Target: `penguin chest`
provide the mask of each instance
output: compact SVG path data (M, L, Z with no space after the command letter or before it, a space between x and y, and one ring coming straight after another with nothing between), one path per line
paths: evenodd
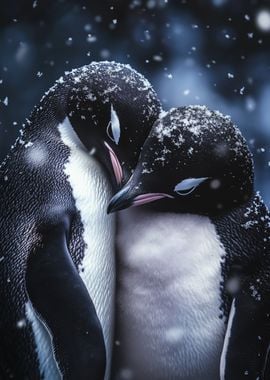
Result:
M225 330L224 322L219 317L220 297L219 292L221 277L220 261L224 251L217 238L214 227L206 217L188 215L152 213L148 211L132 211L122 213L117 244L118 252L117 324L115 366L118 379L125 378L121 375L131 372L132 379L181 379L185 380L206 379L218 379L219 364Z
M81 232L84 243L84 256L79 268L79 273L87 288L102 327L105 343L107 356L106 379L108 378L111 359L114 317L115 263L115 228L114 217L106 214L107 206L112 195L110 185L101 166L88 152L83 149L70 124L68 119L65 120L60 131L63 142L70 148L70 156L68 161L65 166L65 171L72 190L76 208L79 211L83 228Z

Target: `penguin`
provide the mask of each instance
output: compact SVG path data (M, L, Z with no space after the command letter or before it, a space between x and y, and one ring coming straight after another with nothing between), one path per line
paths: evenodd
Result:
M79 380L90 379L94 380L109 379L110 371L114 314L114 295L115 273L114 253L115 219L106 215L106 208L113 191L129 177L138 157L141 147L160 111L160 104L155 92L147 80L128 65L111 62L93 62L88 65L64 74L44 96L35 108L16 142L0 167L0 365L1 379L36 380L74 379Z
M117 238L117 269L116 332L113 365L113 379L152 380L269 380L270 306L270 214L261 197L254 189L254 175L252 155L242 134L229 117L203 106L187 106L164 112L154 124L145 142L136 168L128 183L113 197L108 207L108 213L123 210L119 214L119 234Z

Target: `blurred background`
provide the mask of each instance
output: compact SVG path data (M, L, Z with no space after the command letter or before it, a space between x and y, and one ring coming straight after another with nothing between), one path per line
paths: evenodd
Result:
M128 63L141 72L150 80L163 102L164 108L190 104L204 104L231 116L247 139L254 156L256 172L256 186L270 206L270 1L259 0L119 0L115 1L93 0L84 1L74 0L10 0L1 3L0 22L0 161L4 158L15 138L22 124L43 94L63 72L88 63L94 60L114 60L124 63Z

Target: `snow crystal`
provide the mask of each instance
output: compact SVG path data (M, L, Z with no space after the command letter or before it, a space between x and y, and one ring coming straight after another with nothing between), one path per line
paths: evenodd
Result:
M255 99L249 96L248 98L247 96L245 103L246 103L246 107L247 111L252 112L255 110L256 106L256 101L254 100Z
M226 0L211 0L213 1L213 5L219 7L225 4Z
M147 41L151 40L151 35L149 30L145 30L144 33L145 38Z
M240 95L243 95L244 93L245 87L243 86L239 91Z
M170 327L165 333L165 339L170 343L179 343L183 338L185 334L185 331L182 329L184 328L176 327Z
M95 21L98 23L102 22L102 16L98 15L96 16L95 17Z
M156 4L156 1L154 0L148 0L146 4L146 5L148 9L152 9L155 8Z
M226 286L226 290L232 295L236 294L240 289L241 282L240 281L240 277L236 276L233 276L227 281Z
M191 146L188 150L188 154L191 156L193 154L194 148L192 147Z
M55 82L62 84L64 83L64 80L62 76Z
M4 101L3 99L3 104L6 106L8 106L9 101L8 98L9 97L5 97Z
M252 285L251 284L250 289L252 292L251 294L253 298L257 301L260 301L261 300L261 296L256 288Z
M263 201L259 193L257 192L255 197L251 205L252 206L246 207L246 212L245 210L244 216L247 220L246 222L241 224L242 227L246 229L256 228L259 224L260 219L264 223L266 228L270 228L270 215L268 214L264 215L259 219L258 216L260 214Z
M219 188L220 188L221 184L220 180L216 179L215 179L211 181L210 182L210 188L215 190Z
M160 62L163 60L162 56L157 54L152 56L154 57L153 58L152 57L153 61Z
M119 378L123 380L131 380L133 378L133 374L131 370L132 369L124 368L119 371Z
M31 146L27 149L26 158L28 162L28 163L34 166L39 166L46 163L47 157L47 150L44 145L38 144L36 145Z
M100 57L103 59L108 59L110 56L111 55L109 50L107 49L102 49L100 52Z
M22 319L16 322L18 323L16 325L18 329L20 329L26 326L26 320L24 319Z
M88 34L87 38L87 42L89 43L93 43L97 41L97 37L91 34Z
M269 32L270 30L270 11L267 9L263 9L259 11L256 16L256 24L259 29L263 32Z
M91 156L95 155L96 151L96 149L94 146L89 152L90 157Z
M72 37L69 37L65 42L67 46L71 46L73 42L73 41Z
M92 28L91 24L87 23L89 24L85 24L84 26L84 30L87 32L90 32Z
M142 170L142 174L149 174L153 172L154 170L150 168L145 168Z
M33 146L33 143L29 141L29 142L25 144L25 148L29 148L29 147Z
M96 101L97 97L93 94L95 93L89 92L86 96L86 98L90 100L91 101Z

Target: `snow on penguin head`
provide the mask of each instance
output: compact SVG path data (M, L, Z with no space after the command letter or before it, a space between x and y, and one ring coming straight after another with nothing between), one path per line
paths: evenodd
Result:
M113 62L93 62L88 66L74 70L66 75L65 80L69 85L68 116L71 124L85 147L99 158L119 185L129 178L131 171L135 166L142 146L150 130L160 111L160 104L156 94L148 80L129 66Z
M248 200L253 192L253 164L251 154L244 139L239 130L228 117L217 111L210 111L206 106L191 106L171 109L169 112L161 114L159 119L155 123L143 147L140 158L133 175L127 185L113 198L108 211L149 203L152 208L165 211L188 212L211 215L222 212Z

